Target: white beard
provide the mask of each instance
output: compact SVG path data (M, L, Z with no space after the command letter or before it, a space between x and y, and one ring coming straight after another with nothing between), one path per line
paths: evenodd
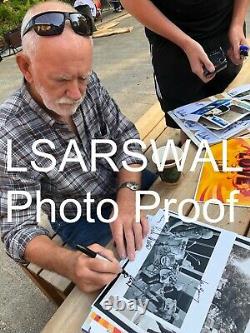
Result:
M55 100L50 99L49 95L45 90L44 88L40 86L36 89L41 97L43 102L47 109L52 111L62 117L66 117L71 116L75 113L82 102L84 97L83 96L78 100L73 100L67 97L63 97L59 99Z

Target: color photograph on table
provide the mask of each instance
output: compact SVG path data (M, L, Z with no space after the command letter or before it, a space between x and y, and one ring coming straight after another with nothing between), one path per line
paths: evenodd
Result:
M195 199L200 202L204 202L210 199L217 199L226 205L231 193L234 189L239 191L235 198L239 201L234 205L237 206L250 207L250 138L235 138L227 141L227 166L233 168L241 167L242 171L226 172L222 171L222 145L221 143L211 147L214 158L219 168L219 172L214 171L211 163L206 161L203 165L196 192Z
M116 327L111 323L99 315L92 311L84 323L82 327L82 329L83 333L123 333L120 329Z

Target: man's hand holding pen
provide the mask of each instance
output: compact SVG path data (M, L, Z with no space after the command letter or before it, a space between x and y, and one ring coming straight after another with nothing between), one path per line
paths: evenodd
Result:
M83 291L88 293L96 291L100 289L104 286L112 281L122 270L119 263L115 257L112 251L105 248L97 244L94 244L88 247L98 253L109 260L104 260L98 257L92 258L79 251L75 252L71 267L72 267L71 274L72 281L77 285L79 289Z

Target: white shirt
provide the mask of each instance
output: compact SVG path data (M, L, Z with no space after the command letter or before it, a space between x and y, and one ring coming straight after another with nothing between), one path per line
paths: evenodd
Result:
M95 17L96 17L96 7L93 1L91 0L76 0L74 4L74 6L75 8L82 5L88 5L90 7L92 16Z

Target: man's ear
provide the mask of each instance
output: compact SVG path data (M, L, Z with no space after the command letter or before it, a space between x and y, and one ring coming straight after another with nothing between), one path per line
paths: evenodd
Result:
M22 52L21 52L16 55L16 61L18 66L24 77L28 83L32 83L33 80L31 68L31 62L29 58Z

